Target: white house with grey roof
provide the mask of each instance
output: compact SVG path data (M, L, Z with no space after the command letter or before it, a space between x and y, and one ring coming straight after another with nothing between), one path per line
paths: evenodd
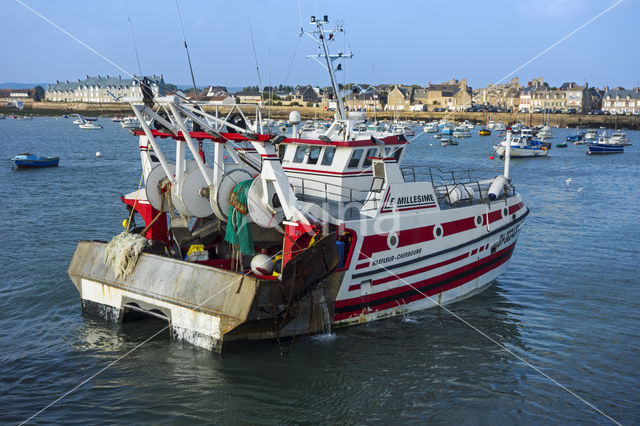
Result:
M120 76L115 77L105 76L90 77L88 74L84 80L72 81L58 81L54 84L49 84L45 91L45 100L59 102L113 103L114 102L121 102L121 99L127 97L142 97L139 80L145 78L136 76L136 79L124 79ZM155 96L166 96L165 83L162 75L146 76L151 83L152 90Z
M640 87L636 87L630 90L619 88L606 91L603 97L602 104L602 110L607 111L612 114L633 114L635 115L640 114Z

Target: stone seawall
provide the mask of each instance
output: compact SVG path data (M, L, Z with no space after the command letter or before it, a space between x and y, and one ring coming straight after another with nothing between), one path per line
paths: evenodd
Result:
M618 116L575 114L554 114L548 115L528 113L437 112L422 112L404 111L400 112L384 111L375 113L369 111L366 116L371 120L375 119L382 120L406 120L425 121L438 120L446 118L452 121L459 121L468 120L475 123L486 123L490 120L500 121L506 124L520 121L527 125L533 126L542 124L548 119L549 125L561 127L584 127L597 128L602 127L640 130L640 116ZM128 104L100 103L76 103L44 102L26 102L23 110L19 111L14 108L8 108L0 107L0 113L7 114L57 116L65 114L77 113L96 116L131 115L132 112ZM303 119L315 119L330 120L336 112L310 107L272 106L274 107L262 107L262 118L288 119L289 113L294 110L299 111ZM246 111L249 116L253 115L255 110L254 106L247 106ZM220 106L219 111L224 114L229 111L229 106ZM215 112L215 106L205 106L204 109L209 112Z

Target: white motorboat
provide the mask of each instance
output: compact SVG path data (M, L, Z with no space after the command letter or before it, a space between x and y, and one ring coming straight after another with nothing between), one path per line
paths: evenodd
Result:
M471 137L471 133L470 132L467 128L462 126L457 126L459 127L454 128L452 134L453 137L458 138L467 138Z
M82 124L81 123L78 127L81 129L88 130L98 130L103 128L102 125L91 122L86 122Z
M424 132L427 133L438 133L439 129L438 122L436 121L434 121L429 123L424 126Z
M494 150L499 158L505 158L508 142L510 140L510 157L547 157L549 150L548 145L527 135L513 136L512 137L511 132L507 131L507 135L500 141L500 143L494 146Z
M632 145L633 141L629 138L627 138L626 134L623 132L616 131L618 132L613 132L609 138L609 143L613 144L622 145Z
M597 140L598 139L598 135L596 130L593 130L591 129L586 132L585 133L583 137L583 141L582 143L588 142L592 142ZM578 142L580 141L575 141Z
M501 122L498 122L494 124L493 129L495 131L504 131L506 130L506 126L505 124Z
M140 127L140 123L136 117L126 117L120 121L120 124L122 128L135 128Z
M553 138L553 134L549 126L543 126L541 130L537 132L536 137L537 137L542 140L554 139Z

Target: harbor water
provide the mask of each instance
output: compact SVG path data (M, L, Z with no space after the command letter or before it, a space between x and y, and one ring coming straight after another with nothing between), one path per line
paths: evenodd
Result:
M554 129L553 147L547 158L513 159L511 176L530 211L507 271L484 293L442 308L331 331L327 336L300 336L291 340L233 344L221 355L170 339L163 322L147 321L119 325L81 314L79 295L66 273L78 240L108 240L121 231L126 210L118 197L139 188L140 166L137 139L104 117L98 121L105 129L94 131L81 130L68 119L37 118L30 120L0 120L0 204L4 209L0 232L3 249L0 278L0 422L77 423L167 423L500 424L580 424L640 424L640 278L638 274L640 257L640 131L626 132L636 145L625 147L625 154L587 156L585 146L554 147L576 129ZM479 137L475 128L472 138L460 140L460 145L444 147L430 135L420 134L411 143L405 163L452 169L501 169L503 162L489 159L496 136ZM60 167L34 170L12 170L9 159L22 151L60 157Z

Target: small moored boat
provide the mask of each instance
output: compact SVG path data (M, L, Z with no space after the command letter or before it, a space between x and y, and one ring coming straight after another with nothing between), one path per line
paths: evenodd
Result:
M548 150L547 143L537 140L532 137L521 134L520 136L510 137L510 153L511 157L546 157L549 151ZM509 135L500 141L500 143L494 146L494 150L500 159L504 159L509 137Z
M583 132L576 133L578 134L568 136L566 139L567 142L572 142L574 143L583 141L585 137L586 133L584 132Z
M104 128L101 125L90 122L85 122L87 123L80 124L78 127L82 129L89 130L96 130Z
M597 143L587 143L587 149L586 153L590 155L591 154L603 154L620 153L624 153L624 145L597 142Z
M49 167L58 166L59 162L59 157L48 157L40 156L30 153L22 153L15 156L12 160L14 167L21 168L28 168Z
M593 142L587 143L587 154L601 154L620 153L624 153L624 144L619 142L619 139L613 138L620 133L615 133L610 137L605 130L600 136L597 142Z
M140 127L140 123L136 117L129 117L122 119L120 123L122 128L136 128Z
M478 131L479 136L487 136L491 135L491 131L489 129L483 128Z

